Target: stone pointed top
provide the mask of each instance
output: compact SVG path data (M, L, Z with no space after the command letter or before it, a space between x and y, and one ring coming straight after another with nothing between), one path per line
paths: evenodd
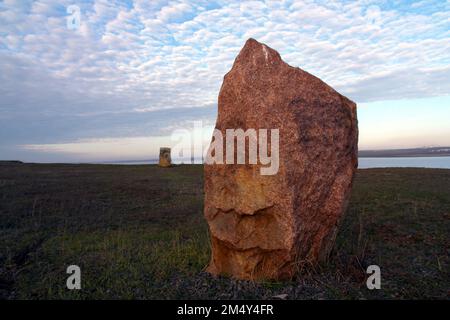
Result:
M265 44L258 41L252 38L249 38L237 56L230 71L225 75L225 79L230 77L230 83L238 84L243 91L253 90L252 91L282 90L278 86L283 83L283 91L288 100L297 97L310 100L325 100L324 94L333 100L342 98L352 103L356 109L354 102L343 96L329 85L317 77L298 67L294 67L283 61L279 53ZM226 81L220 91L227 90ZM271 95L264 100L270 103Z
M243 64L247 64L249 63L255 66L262 65L278 65L283 62L279 53L275 50L264 44L259 42L253 38L249 38L246 42L244 46L236 58L233 67Z

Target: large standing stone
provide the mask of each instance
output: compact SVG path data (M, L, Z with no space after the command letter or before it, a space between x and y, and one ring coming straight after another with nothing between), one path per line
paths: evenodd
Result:
M235 60L232 69L225 75L218 99L218 115L216 127L225 137L226 129L279 129L280 140L279 169L277 175L260 175L260 165L221 164L205 165L204 171L205 193L204 213L210 228L212 247L212 257L207 270L214 274L225 274L244 279L281 279L293 277L301 264L326 260L332 248L340 221L348 203L354 174L357 167L357 146L358 134L356 112L356 104L340 94L318 78L298 68L291 67L283 61L276 51L250 38Z

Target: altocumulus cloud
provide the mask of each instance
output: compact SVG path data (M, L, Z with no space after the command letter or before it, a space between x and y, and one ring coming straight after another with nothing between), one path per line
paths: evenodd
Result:
M321 78L359 103L392 99L418 98L444 95L450 93L450 1L444 1L281 1L87 1L21 1L6 0L0 3L0 158L13 157L24 144L30 152L45 151L45 145L50 145L49 150L63 152L64 146L88 139L126 139L167 135L165 128L179 126L186 121L198 119L213 120L215 115L216 99L223 76L230 68L234 58L247 38L253 37L277 49L289 64L300 67ZM80 6L81 22L79 29L69 30L66 23L68 5Z

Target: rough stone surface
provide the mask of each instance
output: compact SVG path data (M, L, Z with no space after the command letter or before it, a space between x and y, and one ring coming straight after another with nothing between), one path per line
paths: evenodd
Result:
M162 167L170 167L171 165L171 149L167 147L161 147L160 149L159 162L159 166Z
M210 228L212 255L207 271L213 274L224 274L243 279L284 279L293 277L300 267L326 260L333 246L339 223L348 203L354 174L357 167L357 145L358 135L356 111L356 104L340 94L318 78L298 68L291 67L283 61L276 51L250 38L235 60L232 69L225 75L218 99L218 115L216 126L225 135L226 129L280 129L280 159L279 170L276 175L260 175L260 165L219 164L205 165L204 172L205 194L204 213Z

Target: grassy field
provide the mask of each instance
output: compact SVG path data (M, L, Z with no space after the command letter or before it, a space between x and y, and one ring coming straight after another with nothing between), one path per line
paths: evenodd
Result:
M219 277L215 278L203 272L210 255L207 227L202 215L203 199L202 166L196 165L163 169L150 165L123 166L117 165L11 164L1 164L0 169L0 298L7 299L178 299L243 299L248 298L265 299L284 294L290 299L350 299L449 298L450 288L449 260L450 240L450 170L426 169L367 169L358 171L348 211L338 237L336 246L330 264L303 271L294 281L280 283L274 282L254 283ZM72 264L80 265L82 274L82 290L66 290L66 267ZM372 263L381 266L382 290L367 290L365 268Z

